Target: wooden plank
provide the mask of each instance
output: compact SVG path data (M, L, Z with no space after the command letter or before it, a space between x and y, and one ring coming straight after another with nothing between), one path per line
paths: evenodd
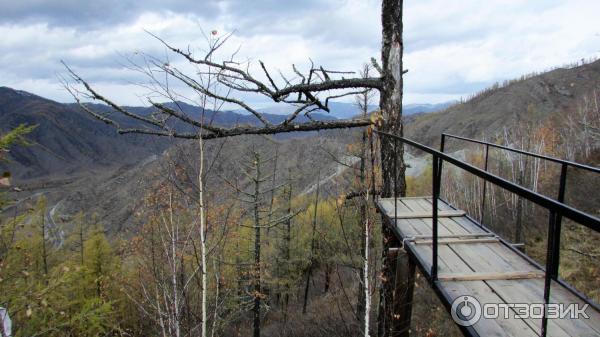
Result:
M419 204L418 199L401 199L403 198L399 199L410 208L411 208L413 212L427 213L431 214L432 210L431 206L428 209L423 207Z
M471 233L486 233L489 231L487 231L482 228L477 224L469 219L465 216L461 217L452 218L455 222L466 230Z
M452 220L455 218L441 218L437 220L446 227L450 229L453 233L458 234L469 234L470 232L466 229L458 224L455 220Z
M526 287L532 280L492 280L485 283L503 299L505 303L543 303L543 295L537 294ZM578 334L571 335L560 327L555 320L548 320L548 336L558 336L562 337L575 336L582 336ZM523 320L534 329L538 334L541 330L541 319L527 318Z
M458 244L452 245L452 249L456 251L457 255L461 256L476 272L506 272L519 271L509 263L507 263L496 255L493 251L492 251L485 247L489 245L499 244L497 241L496 243L478 244ZM522 269L521 271L534 271L539 269L531 268Z
M541 303L543 294L543 271L524 258L501 243L495 236L464 216L464 212L458 211L440 200L438 208L440 215L438 226L439 233L438 240L438 275L441 287L445 287L450 283L454 285L454 290L462 287L463 294L476 294L491 298L496 297L495 301L483 301L487 303ZM395 222L398 232L407 240L405 249L409 249L421 259L425 269L431 268L432 260L432 240L431 197L398 198L398 217ZM501 318L492 322L481 322L475 325L481 336L535 336L541 325L540 320L522 320L512 317L508 319ZM592 318L588 320L549 320L549 336L600 336L600 313L591 307L586 311ZM551 292L551 303L573 303L581 300L555 282ZM379 200L380 206L391 219L394 215L394 198ZM452 216L447 214L461 214Z
M424 198L420 199L417 199L416 202L425 210L427 210L431 212L433 210L432 203L429 202ZM438 204L438 211L440 211L439 202Z
M393 214L394 214L394 203L393 199L380 199L379 198L378 203L380 206L384 211L386 215ZM409 212L413 211L401 202L399 201L396 206L397 206L397 211L398 213L403 212Z
M439 239L437 244L446 244L444 245L453 244L464 244L487 243L495 243L499 242L499 238L474 238L472 239ZM418 245L428 244L429 245L433 244L433 239L417 239L412 242Z
M448 267L446 270L440 269L438 270L438 274L444 274L442 273L453 274L458 273L462 274L473 273L474 271L461 257L457 255L455 251L451 249L448 245L438 245L438 265L442 260L444 265Z
M432 218L433 214L429 210L428 212L424 211L402 212L393 213L393 209L391 212L386 214L389 218L403 219L426 218ZM457 210L455 211L442 211L438 212L438 218L451 217L458 217L466 215L464 211Z
M417 235L421 235L421 232L412 226L410 220L406 219L400 219L396 221L396 227L402 238L398 238L403 240L403 239Z
M410 226L415 233L417 233L416 236L421 235L426 235L430 234L430 229L428 229L426 225L419 219L406 219L402 220L397 220L397 222L400 221L408 227Z
M442 235L438 235L438 239L459 238L487 238L485 237L497 238L496 234L491 233L473 234L470 233L466 234L456 234ZM417 235L409 239L416 240L422 239L423 240L432 239L432 235Z
M575 303L582 306L586 303L570 291L554 281L552 281L551 295L550 300L551 303ZM600 336L600 314L597 310L590 306L586 311L590 318L581 320L584 323L591 329L595 331L597 335L595 336ZM537 280L532 280L531 284L534 284L541 289L543 289L543 281Z
M586 312L590 315L590 319L556 319L548 321L555 324L571 336L600 336L600 328L598 322L598 318L600 315L590 306ZM532 300L530 303L543 303L544 282L541 280L532 281L528 282L523 282L517 286L513 286L517 292L527 292ZM569 304L573 303L584 304L581 300L557 283L553 281L550 293L550 303L558 303ZM538 319L539 323L540 325L542 321Z
M460 273L438 274L438 279L444 281L472 281L495 280L514 280L523 279L544 278L544 273L539 271L517 271L513 272L502 272L496 273L492 272L484 273L479 272L473 273Z
M418 200L419 199L431 199L431 196L413 196L409 197L400 197L397 199L401 200L409 199L408 200L414 199ZM388 198L379 198L379 200L393 201L394 198L390 197Z
M442 200L440 199L438 199L438 209L441 210L455 210L451 206ZM432 197L427 197L426 196L425 201L431 205L432 205ZM428 206L431 208L432 208L432 206Z
M487 248L493 251L499 257L504 261L509 264L519 269L533 268L537 268L536 266L503 244L496 245L489 245Z
M473 326L480 336L500 336L504 337L508 336L513 337L535 337L539 336L533 329L522 320L515 318L513 315L508 318L500 317L494 320L482 318ZM440 287L446 291L453 301L458 297L466 295L470 295L477 299L481 303L501 303L504 301L496 294L482 281L469 281L471 282L460 281L456 282L446 281L440 283Z
M423 235L427 235L431 237L432 235L432 222L433 222L431 218L422 218L418 219L412 219L411 222L414 227L418 226ZM442 223L438 223L438 236L451 235L455 234Z
M445 245L440 245L438 252L438 273L467 273L472 271L465 262L460 259L456 254ZM416 245L411 242L407 242L408 248L421 258L424 263L424 267L426 270L430 270L432 266L432 247L429 245Z

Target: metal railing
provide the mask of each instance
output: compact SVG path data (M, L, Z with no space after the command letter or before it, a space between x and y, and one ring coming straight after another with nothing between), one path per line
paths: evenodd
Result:
M444 162L449 163L484 180L517 195L546 209L550 212L544 288L544 302L547 306L549 302L551 281L558 279L560 223L561 219L565 217L587 227L596 232L600 232L600 219L563 203L564 198L566 175L568 165L586 169L600 173L600 169L576 163L523 151L485 142L473 140L474 142L486 145L486 165L485 170L472 165L450 156L443 152L446 137L472 141L467 138L442 134L441 152L437 150L409 139L384 132L374 131L380 136L382 143L388 138L392 141L394 152L394 177L398 177L396 161L398 153L398 142L409 145L426 153L432 155L432 265L429 277L434 282L438 282L438 202L440 195L441 174ZM564 167L561 171L561 182L558 201L533 191L496 175L487 172L487 155L490 146L497 147L561 163ZM547 328L546 310L542 320L542 336L546 336ZM568 288L586 302L596 307L590 300L578 293L569 286ZM395 209L398 195L397 182L394 178ZM564 281L559 284L565 285Z
M469 138L450 134L443 133L441 137L440 149L441 153L445 151L446 138L450 138L477 144L484 145L484 170L488 172L489 154L490 147L524 155L552 162L561 165L558 191L556 200L565 204L565 196L568 170L569 166L595 173L600 173L600 168L594 167L587 165L557 158L526 151L484 141ZM555 227L556 232L554 236L553 248L556 253L555 259L560 260L560 235L562 224L562 217L559 213L556 217ZM480 210L481 214L480 221L483 221L483 215L485 211L486 191L487 180L483 180L482 194ZM558 262L551 271L552 277L558 279Z

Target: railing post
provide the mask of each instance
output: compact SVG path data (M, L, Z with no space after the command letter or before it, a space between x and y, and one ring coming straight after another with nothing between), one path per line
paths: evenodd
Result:
M439 162L440 160L434 152L433 156L432 193L432 250L432 263L431 276L433 281L437 281L438 269L438 210L439 188Z
M483 225L484 219L483 220L484 215L485 206L486 194L486 190L487 182L484 178L483 183L482 196L480 212L480 221ZM485 147L484 171L488 172L488 168L489 148L489 144L486 144Z
M441 138L440 148L440 152L444 153L445 147L445 142L446 134L444 133L442 133Z
M561 235L562 215L558 213L556 216L554 232L554 238L553 245L552 249L554 258L553 259L553 264L550 269L551 277L556 280L558 277L558 271L560 263L560 243ZM568 165L564 163L561 166L560 184L557 201L564 203L566 188L566 184Z
M393 176L394 184L394 222L394 226L396 225L397 215L397 205L398 199L397 180L398 177L397 172L397 162L398 150L397 152L398 143L397 138L393 137L394 151L394 156L393 160L394 160L393 166L394 170L394 178Z
M438 160L439 164L438 169L438 196L441 192L442 171L443 161L444 160ZM442 133L441 141L440 146L440 152L444 153L445 148L445 144L446 134L444 133Z
M560 261L560 240L561 228L562 214L551 211L550 216L550 223L548 235L545 278L544 289L544 302L545 308L542 323L542 332L541 336L544 337L547 335L547 308L549 303L552 279L557 280ZM557 201L563 203L564 201L566 186L567 171L568 167L566 163L561 164L561 170L559 190Z
M545 337L547 333L547 314L550 295L552 275L551 271L555 263L554 244L555 246L555 235L557 214L554 210L550 210L549 225L547 243L547 247L546 264L544 286L544 309L542 321L541 333L541 337Z

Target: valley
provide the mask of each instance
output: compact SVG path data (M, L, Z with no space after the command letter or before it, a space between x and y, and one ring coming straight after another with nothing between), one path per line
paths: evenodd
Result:
M562 203L595 218L599 215L597 192L600 182L594 174L600 163L600 60L588 60L503 81L459 101L403 105L402 30L387 13L403 13L401 3L384 0L383 30L382 59L365 64L361 72L343 72L310 63L309 69L292 66L293 78L260 62L259 76L249 61L234 61L234 55L217 62L222 44L230 38L216 30L205 33L209 48L202 57L157 38L160 47L173 58L163 62L142 53L144 63L129 66L147 76L145 106L119 105L116 94L91 75L90 83L79 68L66 66L63 88L76 102L61 103L16 88L0 87L0 170L4 178L0 196L0 306L10 312L16 336L169 336L298 336L455 337L467 332L447 311L449 300L437 293L428 273L439 270L421 260L439 255L441 269L460 271L444 275L447 282L480 282L484 293L490 280L510 281L546 277L542 266L551 266L548 246L559 252L556 276L586 295L585 300L600 302L600 233L552 212L550 226L546 209L449 164L435 166L425 147L416 150L385 138L389 132L438 149L444 133L491 142L488 146L446 138L445 153L537 195L554 199L560 190ZM514 263L536 265L536 269L513 270L511 276L460 270L464 259L453 249L459 246L478 268L514 267L512 258L493 255L493 264L478 255L487 243L510 248L519 259L523 253L530 259ZM558 184L567 169L553 162L494 148L491 143L592 166L588 171L568 168L569 178ZM418 217L406 218L414 236L401 238L396 196ZM439 192L446 208L441 221L426 197ZM443 253L437 253L433 222L446 232ZM501 324L483 320L481 325L500 336ZM194 96L173 93L172 82L184 85ZM537 335L538 324L519 320L527 333ZM409 251L418 245L427 252L418 262ZM477 222L493 232L481 234L482 226L465 227L458 220ZM12 135L21 125L36 126L22 134ZM395 204L393 213L378 202ZM259 96L257 107L252 106L250 95ZM181 62L193 69L188 75Z

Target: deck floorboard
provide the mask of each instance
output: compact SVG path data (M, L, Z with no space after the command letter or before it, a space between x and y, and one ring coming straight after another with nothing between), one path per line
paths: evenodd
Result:
M433 284L450 297L441 300L453 300L461 296L473 296L482 303L543 303L544 279L539 277L543 270L495 238L495 234L488 231L466 216L450 216L460 211L440 199L437 207L440 213L438 229L439 240L438 247L438 275L446 276ZM408 252L415 256L422 270L432 270L432 215L432 197L412 197L395 200L391 198L378 199L377 203L379 208ZM541 318L519 318L515 309L510 309L506 316L495 319L481 319L472 327L479 336L539 336L541 329ZM585 311L591 318L568 319L549 319L547 335L563 337L570 336L600 336L600 313L590 306ZM552 282L550 302L566 304L576 303L581 306L585 303L567 288L556 282ZM411 217L409 213L413 213L418 217Z

